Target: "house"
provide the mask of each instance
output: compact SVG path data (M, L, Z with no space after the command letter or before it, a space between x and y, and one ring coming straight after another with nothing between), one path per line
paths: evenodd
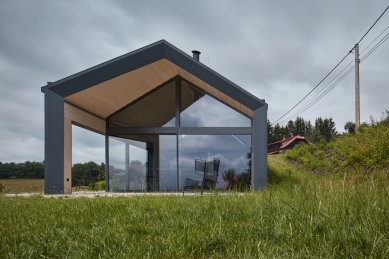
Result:
M290 138L285 139L284 137L282 140L268 144L267 147L267 154L270 155L282 153L286 152L286 150L291 149L296 145L302 142L307 143L309 143L305 138L299 135L295 136L292 134L290 137Z
M182 190L185 178L196 178L194 167L196 158L211 161L216 158L220 160L219 176L224 170L233 168L238 172L251 171L251 184L253 191L265 187L267 183L267 105L264 99L259 99L200 62L200 51L193 51L193 56L188 55L164 40L152 44L44 86L40 89L44 93L45 135L45 172L44 187L45 193L71 193L72 143L72 124L105 135L106 191L147 191L154 192ZM227 184L219 177L217 188L223 189Z

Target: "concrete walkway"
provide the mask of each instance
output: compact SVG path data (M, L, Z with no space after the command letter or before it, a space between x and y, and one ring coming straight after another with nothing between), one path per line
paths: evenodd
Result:
M5 194L6 197L22 197L41 196L45 198L80 198L85 197L85 198L108 197L123 197L146 196L181 196L184 194L181 192L146 192L142 193L138 192L117 193L117 192L93 191L82 191L78 192L74 192L71 194L57 194L53 195L49 194L45 195L42 193L31 193L9 194ZM189 195L191 196L196 195L209 195L213 193L207 192L203 192L203 194L199 192L185 192L185 196ZM229 192L219 192L218 194L227 195L225 194L242 195L245 193Z

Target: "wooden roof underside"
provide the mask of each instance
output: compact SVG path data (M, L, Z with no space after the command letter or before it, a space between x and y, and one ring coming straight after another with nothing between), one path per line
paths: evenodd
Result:
M157 87L176 76L180 76L196 86L202 89L214 97L228 104L249 117L253 117L253 111L245 106L196 77L166 59L160 60L122 75L64 98L65 100L92 113L101 117L106 118L113 113Z

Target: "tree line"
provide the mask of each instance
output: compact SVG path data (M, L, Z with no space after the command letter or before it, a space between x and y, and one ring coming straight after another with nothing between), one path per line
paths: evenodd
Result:
M294 121L290 119L285 126L278 123L273 126L268 119L267 123L268 143L276 142L285 138L289 138L293 134L294 136L299 135L306 138L309 142L313 143L317 143L322 139L329 141L338 135L336 128L335 123L332 118L317 118L313 124L310 120L305 120L301 117L297 117Z
M44 162L35 162L25 161L27 162L17 163L12 162L8 163L4 163L0 162L0 179L21 179L25 178L32 179L44 179ZM104 162L99 165L92 161L85 163L77 163L72 166L72 182L74 186L87 181L90 181L90 177L89 170L93 169L98 171L97 181L105 180L105 166Z
M44 177L44 162L35 162L25 161L27 162L17 163L12 162L8 163L4 163L0 162L0 179L18 178L43 179Z

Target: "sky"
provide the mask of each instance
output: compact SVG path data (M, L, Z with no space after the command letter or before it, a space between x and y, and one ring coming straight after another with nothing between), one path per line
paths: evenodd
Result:
M305 0L289 1L209 1L188 1L184 0L170 1L82 1L0 0L0 162L44 161L44 94L39 90L42 86L155 42L163 38L189 55L193 49L201 51L200 61L254 95L268 103L268 118L273 123L291 108L316 86L355 45L387 7L389 2L382 0L340 0L318 1ZM378 119L389 106L389 41L386 41L360 64L361 122L369 121L371 116ZM316 117L333 118L339 132L343 132L344 123L355 120L354 104L355 100L354 71L319 101L299 116L314 121ZM99 163L104 162L104 137L73 125L73 163L93 161ZM389 26L389 10L360 43L361 58L387 33L389 28L366 50L362 52L375 38ZM317 88L318 91L355 58L351 53L333 74Z

